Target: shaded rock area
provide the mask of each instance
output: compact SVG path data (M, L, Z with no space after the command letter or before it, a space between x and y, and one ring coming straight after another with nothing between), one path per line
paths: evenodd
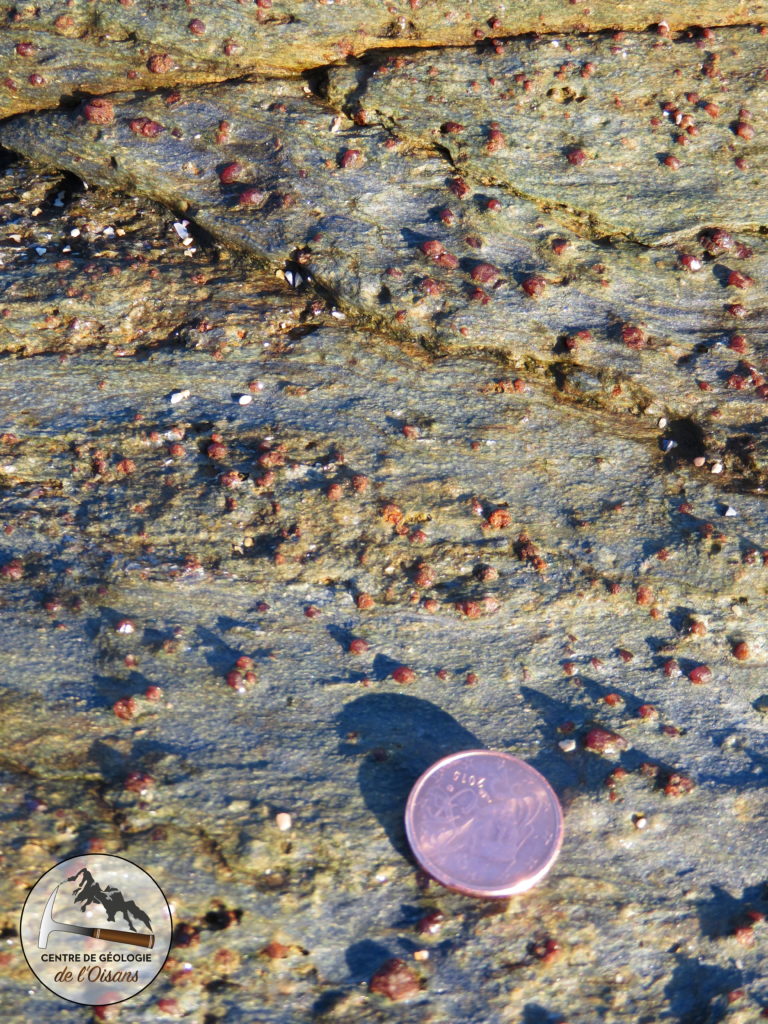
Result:
M28 167L16 164L0 180L0 226L4 241L0 320L0 352L23 355L77 352L94 346L120 357L163 344L216 349L229 341L267 343L287 331L300 329L304 310L311 304L286 291L272 275L258 274L224 250L213 251L186 220L180 220L138 198L101 193L96 199L75 177L31 172ZM250 333L253 319L260 321L258 340Z
M0 603L3 657L0 918L6 1020L94 1020L90 1009L63 1005L33 981L17 941L18 915L28 889L54 862L87 850L119 853L149 869L169 898L177 927L168 966L145 992L95 1019L367 1023L388 1020L547 1024L755 1021L766 1009L766 768L768 519L765 508L766 243L761 136L768 41L758 33L762 4L713 6L711 20L753 23L711 33L584 36L575 30L641 27L664 16L646 4L528 5L523 14L475 8L458 30L436 3L375 11L414 22L406 45L463 44L464 49L372 55L305 80L282 78L189 87L189 82L233 76L231 64L195 64L196 32L182 46L174 32L182 5L94 5L66 7L78 43L104 55L88 65L100 92L124 86L118 49L161 42L179 64L157 92L117 93L89 121L85 103L5 121L0 138L9 151L0 181L0 352ZM527 895L488 903L443 890L415 867L401 817L411 784L437 757L474 746L505 750L529 761L551 781L565 808L565 846L550 875ZM277 4L182 10L224 33L226 17L255 18L276 44L246 50L240 70L299 72L378 46L405 46L361 5ZM698 165L685 177L619 141L625 129L670 136L681 94L696 90L695 116ZM498 37L539 28L571 36L468 46L480 20L499 16ZM0 41L47 31L62 11L44 6L11 20ZM346 32L331 16L359 19L369 33L338 52ZM495 130L531 148L487 154ZM726 127L749 106L752 140ZM462 130L444 129L449 116L430 90L436 81ZM711 13L677 4L680 27ZM712 49L722 53L716 77L701 69ZM743 143L750 170L730 172ZM513 89L494 119L495 90ZM592 162L567 160L577 142ZM711 96L723 112L704 122Z

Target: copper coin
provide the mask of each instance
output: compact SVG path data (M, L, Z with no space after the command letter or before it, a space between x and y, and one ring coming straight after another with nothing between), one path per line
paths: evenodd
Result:
M557 796L545 778L527 763L502 751L470 750L450 755L434 763L414 784L406 805L405 824L409 843L421 869L446 887L470 895L492 898L506 897L530 889L548 872L559 854L563 832L562 812Z

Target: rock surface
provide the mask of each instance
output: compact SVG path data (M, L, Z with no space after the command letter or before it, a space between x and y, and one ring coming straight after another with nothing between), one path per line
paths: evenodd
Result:
M0 301L0 351L6 354L27 355L74 352L96 346L120 357L163 344L190 345L214 350L230 340L239 343L248 338L252 319L261 319L261 338L265 341L299 325L307 300L288 293L272 275L255 273L242 259L233 259L226 250L213 250L187 220L174 218L167 210L139 198L88 192L79 181L59 173L31 173L28 167L16 164L0 180L0 227L5 243ZM218 323L226 312L226 329Z
M99 1012L101 1020L373 1024L383 1020L550 1024L751 1023L768 1007L765 957L766 587L768 536L764 481L767 262L761 189L746 189L726 208L689 177L687 211L638 162L607 170L570 162L560 182L520 164L486 162L480 133L465 147L425 91L431 65L452 90L464 75L481 83L464 116L491 130L486 62L552 69L545 44L511 40L502 55L447 50L372 60L328 74L325 96L307 95L297 80L244 82L109 98L113 120L86 121L82 105L4 123L2 142L48 165L9 161L1 178L0 599L4 685L0 734L1 917L5 1020L60 1021L63 1005L33 981L17 941L18 914L28 887L55 862L86 850L119 853L149 869L171 901L177 928L168 968L134 1001ZM551 781L565 808L565 846L550 875L527 895L483 903L442 889L418 872L404 839L403 810L412 783L435 758L472 746L506 750L529 761ZM661 109L678 64L683 75L706 50L681 37L672 56L665 36L625 36L628 68ZM581 126L610 140L618 128L608 114L617 40L564 36L574 62L595 60ZM729 82L727 118L762 89L755 29L718 30L723 69L738 45L746 71ZM511 110L539 153L559 144L543 84L538 109ZM706 174L722 188L727 133L700 139ZM609 4L560 5L558 17L608 17ZM100 18L138 18L139 7L88 5ZM617 21L646 18L645 5L609 5ZM633 175L648 182L647 218L633 199ZM411 17L442 18L439 5L416 6ZM733 4L720 20L762 15ZM756 134L750 161L759 170L764 151ZM70 1007L72 1021L94 1020L88 1008Z
M768 127L768 37L755 25L715 31L706 39L697 30L663 37L645 33L511 41L498 54L490 47L475 53L460 49L435 62L428 53L386 58L377 67L331 69L329 97L354 115L385 126L416 144L446 151L458 172L478 183L501 186L574 224L575 229L594 238L628 238L646 245L687 241L697 229L718 224L726 207L730 230L758 231L768 218L768 201L762 186L767 168L764 141Z
M356 126L288 81L264 81L191 89L169 106L165 97L114 97L115 119L109 126L88 124L79 113L56 113L13 120L0 130L0 140L27 155L57 163L89 181L133 190L176 209L221 241L279 269L289 269L298 284L312 280L358 321L423 346L428 352L481 354L526 375L555 382L566 399L620 414L633 413L667 421L661 441L671 461L705 459L704 470L724 466L723 483L757 490L765 487L766 455L765 429L768 248L760 231L762 190L751 184L744 194L744 215L723 226L715 196L707 209L695 205L685 215L685 236L675 227L676 245L631 241L617 225L612 235L596 229L580 198L550 209L542 198L522 198L507 186L482 184L482 173L461 175L427 137L402 138L377 125ZM702 154L707 175L717 178L720 159L716 148ZM660 189L653 197L653 208L679 207L679 200ZM145 119L165 129L150 139L130 128ZM699 195L701 185L693 181L686 194ZM599 197L611 191L600 183L592 193Z
M401 47L471 46L486 40L524 33L641 29L662 21L667 28L768 22L768 4L763 0L682 0L672 7L654 0L594 0L587 8L557 0L539 0L526 4L478 0L467 9L439 0L329 2L325 0L263 0L253 4L230 0L197 6L182 0L144 0L140 3L103 0L44 0L40 3L3 4L0 11L0 116L58 105L82 94L97 94L131 87L153 89L236 78L248 74L296 74L345 60L371 49Z

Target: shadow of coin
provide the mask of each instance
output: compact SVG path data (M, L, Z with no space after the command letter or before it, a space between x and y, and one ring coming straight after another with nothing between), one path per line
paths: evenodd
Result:
M450 715L429 701L396 693L380 693L362 696L347 704L338 716L338 730L341 738L340 753L360 758L359 781L361 793L367 806L381 824L396 851L411 858L404 827L405 804L414 782L435 761L451 753L485 746L476 736L462 726Z

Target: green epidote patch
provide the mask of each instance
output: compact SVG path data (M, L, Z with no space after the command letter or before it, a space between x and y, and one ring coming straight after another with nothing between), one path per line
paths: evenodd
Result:
M135 191L175 208L223 242L287 272L293 285L317 284L360 322L441 355L453 352L490 355L517 372L551 381L567 399L619 413L647 412L670 423L671 458L721 460L740 485L761 486L763 464L765 283L768 279L768 248L762 237L695 219L678 245L648 247L617 238L595 238L584 216L577 218L459 174L441 155L421 152L382 128L351 125L290 82L244 83L187 90L171 105L162 95L115 98L115 122L97 127L75 113L25 116L0 129L3 144L68 169L88 181ZM150 138L132 129L144 119L164 127ZM225 141L218 136L222 119L230 125Z
M131 86L154 88L229 79L248 74L293 74L345 60L373 48L472 45L484 40L523 33L640 29L661 21L672 30L689 26L768 21L766 0L722 3L715 0L686 1L670 6L653 0L617 3L612 0L598 0L587 7L549 0L526 4L481 0L469 7L431 0L327 3L322 0L266 0L253 5L231 0L195 6L181 0L119 3L108 0L73 0L66 4L48 0L42 3L4 4L0 12L0 114L50 107L78 95L111 92Z
M447 152L458 171L478 182L498 185L572 221L593 236L624 236L648 244L672 242L725 220L732 229L755 231L768 224L768 198L763 183L768 172L768 38L755 26L719 30L706 39L696 31L661 38L650 33L509 40L497 53L490 45L478 52L463 50L439 55L413 54L388 58L374 69L331 69L330 99L369 123L382 123L403 138Z

